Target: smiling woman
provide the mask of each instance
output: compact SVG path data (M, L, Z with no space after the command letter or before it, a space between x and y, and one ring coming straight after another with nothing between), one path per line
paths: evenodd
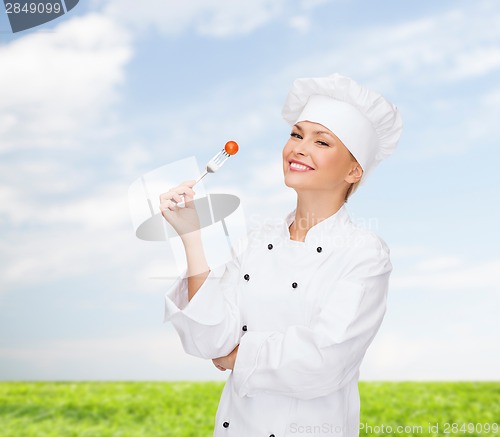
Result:
M178 332L187 353L211 360L220 371L231 370L217 411L214 436L219 437L311 435L310 429L326 424L340 437L358 437L360 406L358 383L361 362L381 323L385 312L389 278L392 268L387 245L376 234L352 224L345 206L346 199L369 171L394 150L401 132L401 122L398 110L381 96L340 75L323 78L298 79L294 84L283 109L283 116L293 127L282 153L284 183L297 192L297 206L282 222L264 227L249 234L247 247L228 263L219 278L207 264L199 230L183 233L183 219L196 224L196 211L190 200L195 195L192 181L181 184L160 196L162 216L179 231L186 253L188 270L166 294L165 320L171 321ZM181 209L176 203L183 194L187 200L186 207Z
M352 154L334 133L319 124L306 121L300 121L293 126L290 138L283 150L283 157L285 184L291 188L312 189L328 193L335 197L340 189L340 196L346 200L352 192L351 188L361 180L363 170ZM308 177L304 178L293 177L295 173L308 173ZM305 157L300 161L296 157Z

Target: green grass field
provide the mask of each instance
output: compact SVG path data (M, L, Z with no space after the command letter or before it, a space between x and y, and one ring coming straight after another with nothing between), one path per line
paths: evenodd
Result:
M21 383L0 382L0 437L122 437L212 437L213 421L223 384L216 382L101 382ZM457 383L441 382L360 382L361 406L361 425L373 427L361 430L359 435L382 436L500 436L500 432L492 429L486 432L487 425L500 424L500 382L461 382Z

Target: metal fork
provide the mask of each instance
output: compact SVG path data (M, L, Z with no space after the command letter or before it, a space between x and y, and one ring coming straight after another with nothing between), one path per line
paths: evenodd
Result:
M226 149L223 149L218 153L207 163L205 172L198 178L193 186L195 185L204 177L209 173L215 173L226 161L231 155L228 154L225 150Z

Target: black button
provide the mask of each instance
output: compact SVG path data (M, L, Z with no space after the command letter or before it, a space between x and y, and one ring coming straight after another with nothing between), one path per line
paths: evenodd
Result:
M320 253L322 252L322 247L317 247L317 252Z
M295 282L293 282L292 285L293 288L297 288L298 284Z
M250 277L247 273L246 275L245 273L244 278L246 281L249 281Z
M276 437L274 436L276 435L272 434L268 437Z
M228 428L229 426L229 422L224 422L223 425L224 428Z
M243 331L247 331L247 325L243 325L242 329Z
M268 244L268 248L269 250L273 249L273 245L272 244Z

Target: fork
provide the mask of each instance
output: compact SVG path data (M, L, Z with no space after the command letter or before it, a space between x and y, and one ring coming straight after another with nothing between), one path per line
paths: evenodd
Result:
M207 163L205 172L198 178L193 186L195 185L209 173L215 173L227 160L231 155L227 153L225 149L223 149L218 153Z
M209 173L215 173L227 160L230 156L236 154L238 150L238 146L236 142L229 141L220 152L216 154L213 158L209 160L206 166L205 172L198 178L193 186L195 185ZM184 196L181 195L182 201L177 204L180 208L185 207Z

